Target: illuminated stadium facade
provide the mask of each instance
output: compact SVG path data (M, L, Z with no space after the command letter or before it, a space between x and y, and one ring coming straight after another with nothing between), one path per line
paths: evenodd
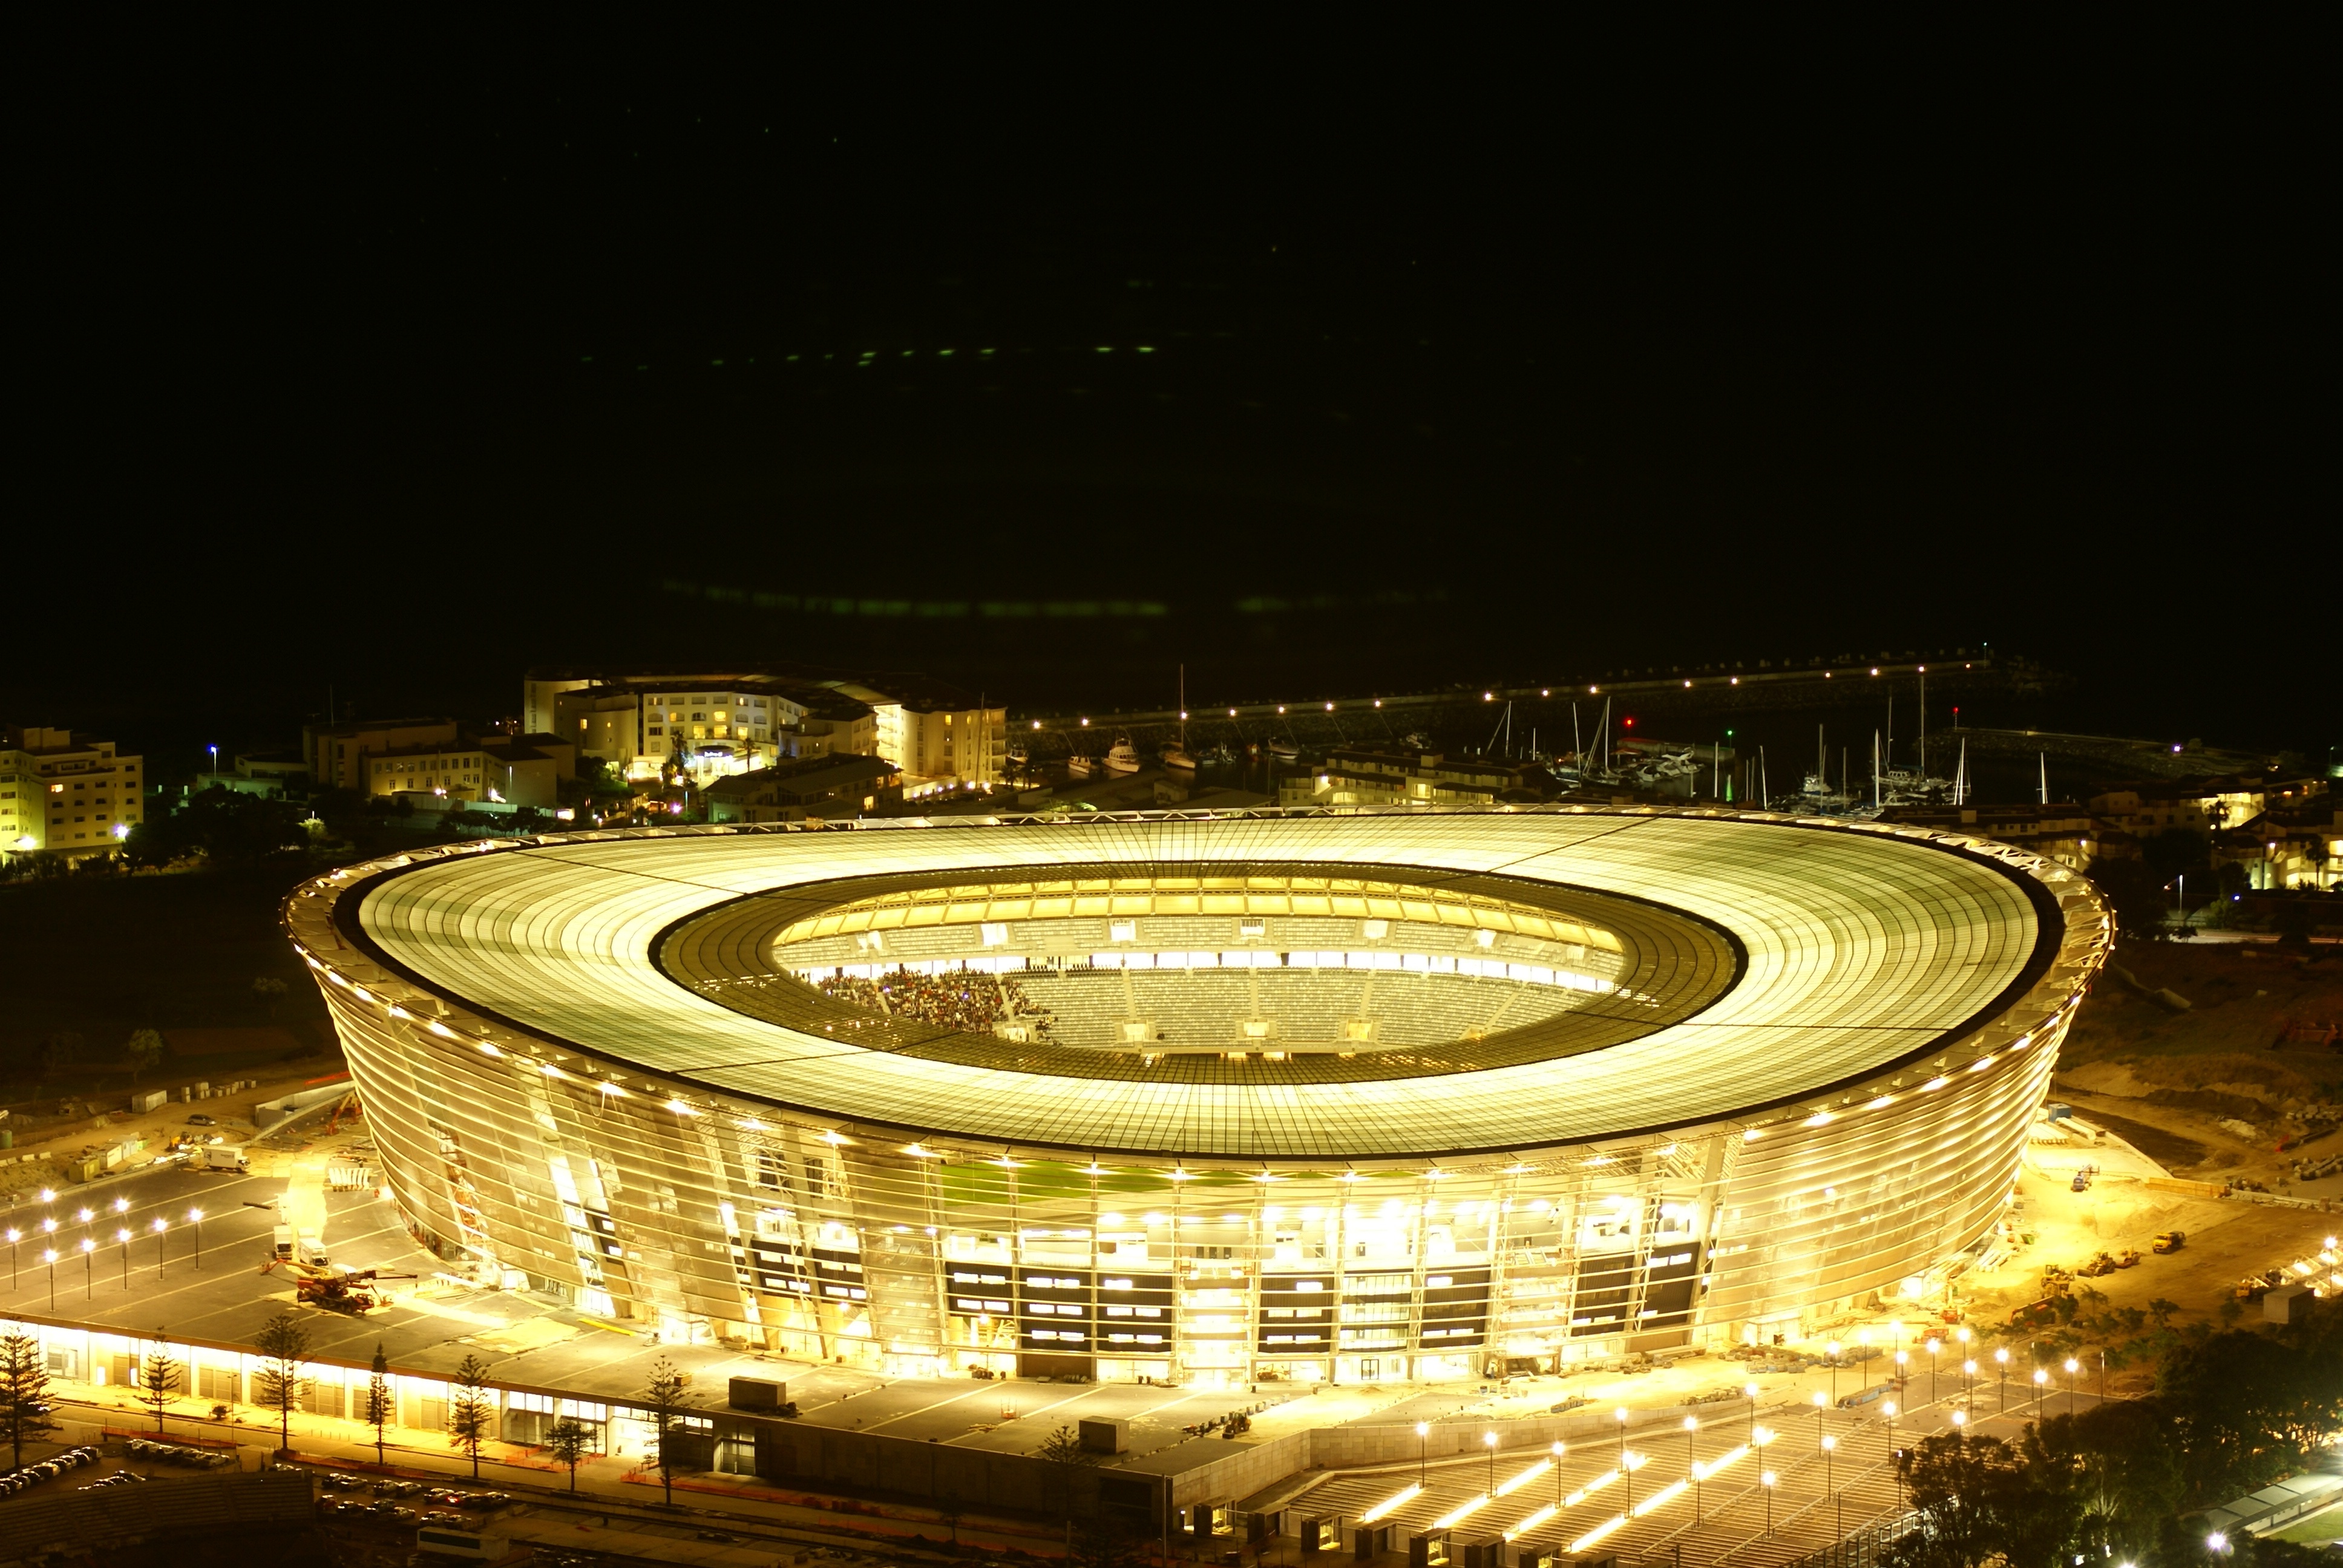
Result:
M1857 1297L1928 1294L1994 1227L2069 1018L2112 934L2088 883L2056 863L1956 834L1719 811L1527 810L604 831L449 848L347 869L297 890L286 919L336 1018L392 1192L418 1237L448 1259L681 1337L718 1337L905 1375L970 1370L1217 1382L1440 1380L1678 1344L1788 1334Z

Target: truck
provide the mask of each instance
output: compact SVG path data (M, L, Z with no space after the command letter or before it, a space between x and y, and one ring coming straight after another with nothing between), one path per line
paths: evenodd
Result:
M330 1262L317 1232L307 1231L297 1231L292 1225L279 1223L274 1229L273 1258L276 1262L292 1261L306 1266L323 1269Z
M2097 1166L2087 1163L2076 1170L2070 1190L2076 1192L2082 1192L2089 1190L2097 1172Z
M2156 1254L2167 1254L2180 1250L2185 1244L2186 1236L2184 1231L2175 1230L2160 1233L2153 1241L2151 1250Z
M245 1173L249 1172L249 1162L244 1151L238 1147L209 1146L201 1150L199 1168L207 1171L225 1171Z

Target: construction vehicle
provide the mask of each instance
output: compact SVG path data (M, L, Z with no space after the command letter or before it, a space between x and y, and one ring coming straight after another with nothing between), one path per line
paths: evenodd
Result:
M370 1286L375 1280L415 1279L417 1275L369 1269L357 1271L327 1263L321 1259L314 1262L297 1258L274 1257L262 1266L261 1272L270 1272L281 1263L295 1275L297 1302L359 1316L380 1304Z
M2084 1277L2096 1278L2115 1272L2118 1266L2115 1258L2103 1250L2080 1267L2077 1272Z
M2068 1295L2072 1293L2072 1277L2067 1270L2055 1263L2046 1263L2042 1270L2042 1290L2046 1297L2054 1298Z
M335 1108L330 1116L323 1135L329 1138L336 1134L346 1117L354 1121L363 1118L363 1110L354 1089Z
M2119 1270L2136 1268L2141 1262L2141 1255L2137 1249L2127 1249L2114 1259L2115 1267Z
M2097 1166L2087 1163L2077 1170L2071 1183L2071 1191L2082 1192L2089 1190L2097 1172Z
M2157 1254L2167 1254L2181 1250L2185 1243L2186 1237L2185 1232L2176 1230L2159 1233L2152 1241L2151 1251Z
M2247 1275L2234 1287L2233 1296L2240 1302L2250 1302L2260 1301L2272 1287L2269 1282L2258 1275Z
M2013 1327L2046 1326L2057 1322L2057 1311L2054 1299L2046 1297L2016 1309L2010 1313L2009 1322Z
M380 1304L375 1291L368 1288L377 1279L415 1279L413 1273L388 1273L377 1270L349 1271L337 1268L300 1269L296 1281L296 1300L302 1303L352 1315L362 1315Z

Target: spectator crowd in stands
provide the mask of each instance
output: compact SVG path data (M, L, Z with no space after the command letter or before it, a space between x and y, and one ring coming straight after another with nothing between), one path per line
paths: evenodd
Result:
M928 975L899 968L878 980L848 976L831 976L819 980L818 988L834 999L871 1010L974 1033L990 1033L1005 1020L1029 1020L1035 1039L1047 1039L1051 1022L1029 999L1016 978L969 971Z

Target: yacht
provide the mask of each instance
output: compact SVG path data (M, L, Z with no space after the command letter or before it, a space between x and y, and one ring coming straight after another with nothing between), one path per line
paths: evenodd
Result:
M1159 755L1165 769L1192 773L1196 767L1195 760L1186 749L1185 730L1186 712L1184 695L1184 664L1180 668L1178 699L1180 718L1179 736L1175 743L1163 749Z
M1127 734L1118 736L1103 760L1104 769L1111 774L1128 774L1136 772L1141 765L1138 754Z

